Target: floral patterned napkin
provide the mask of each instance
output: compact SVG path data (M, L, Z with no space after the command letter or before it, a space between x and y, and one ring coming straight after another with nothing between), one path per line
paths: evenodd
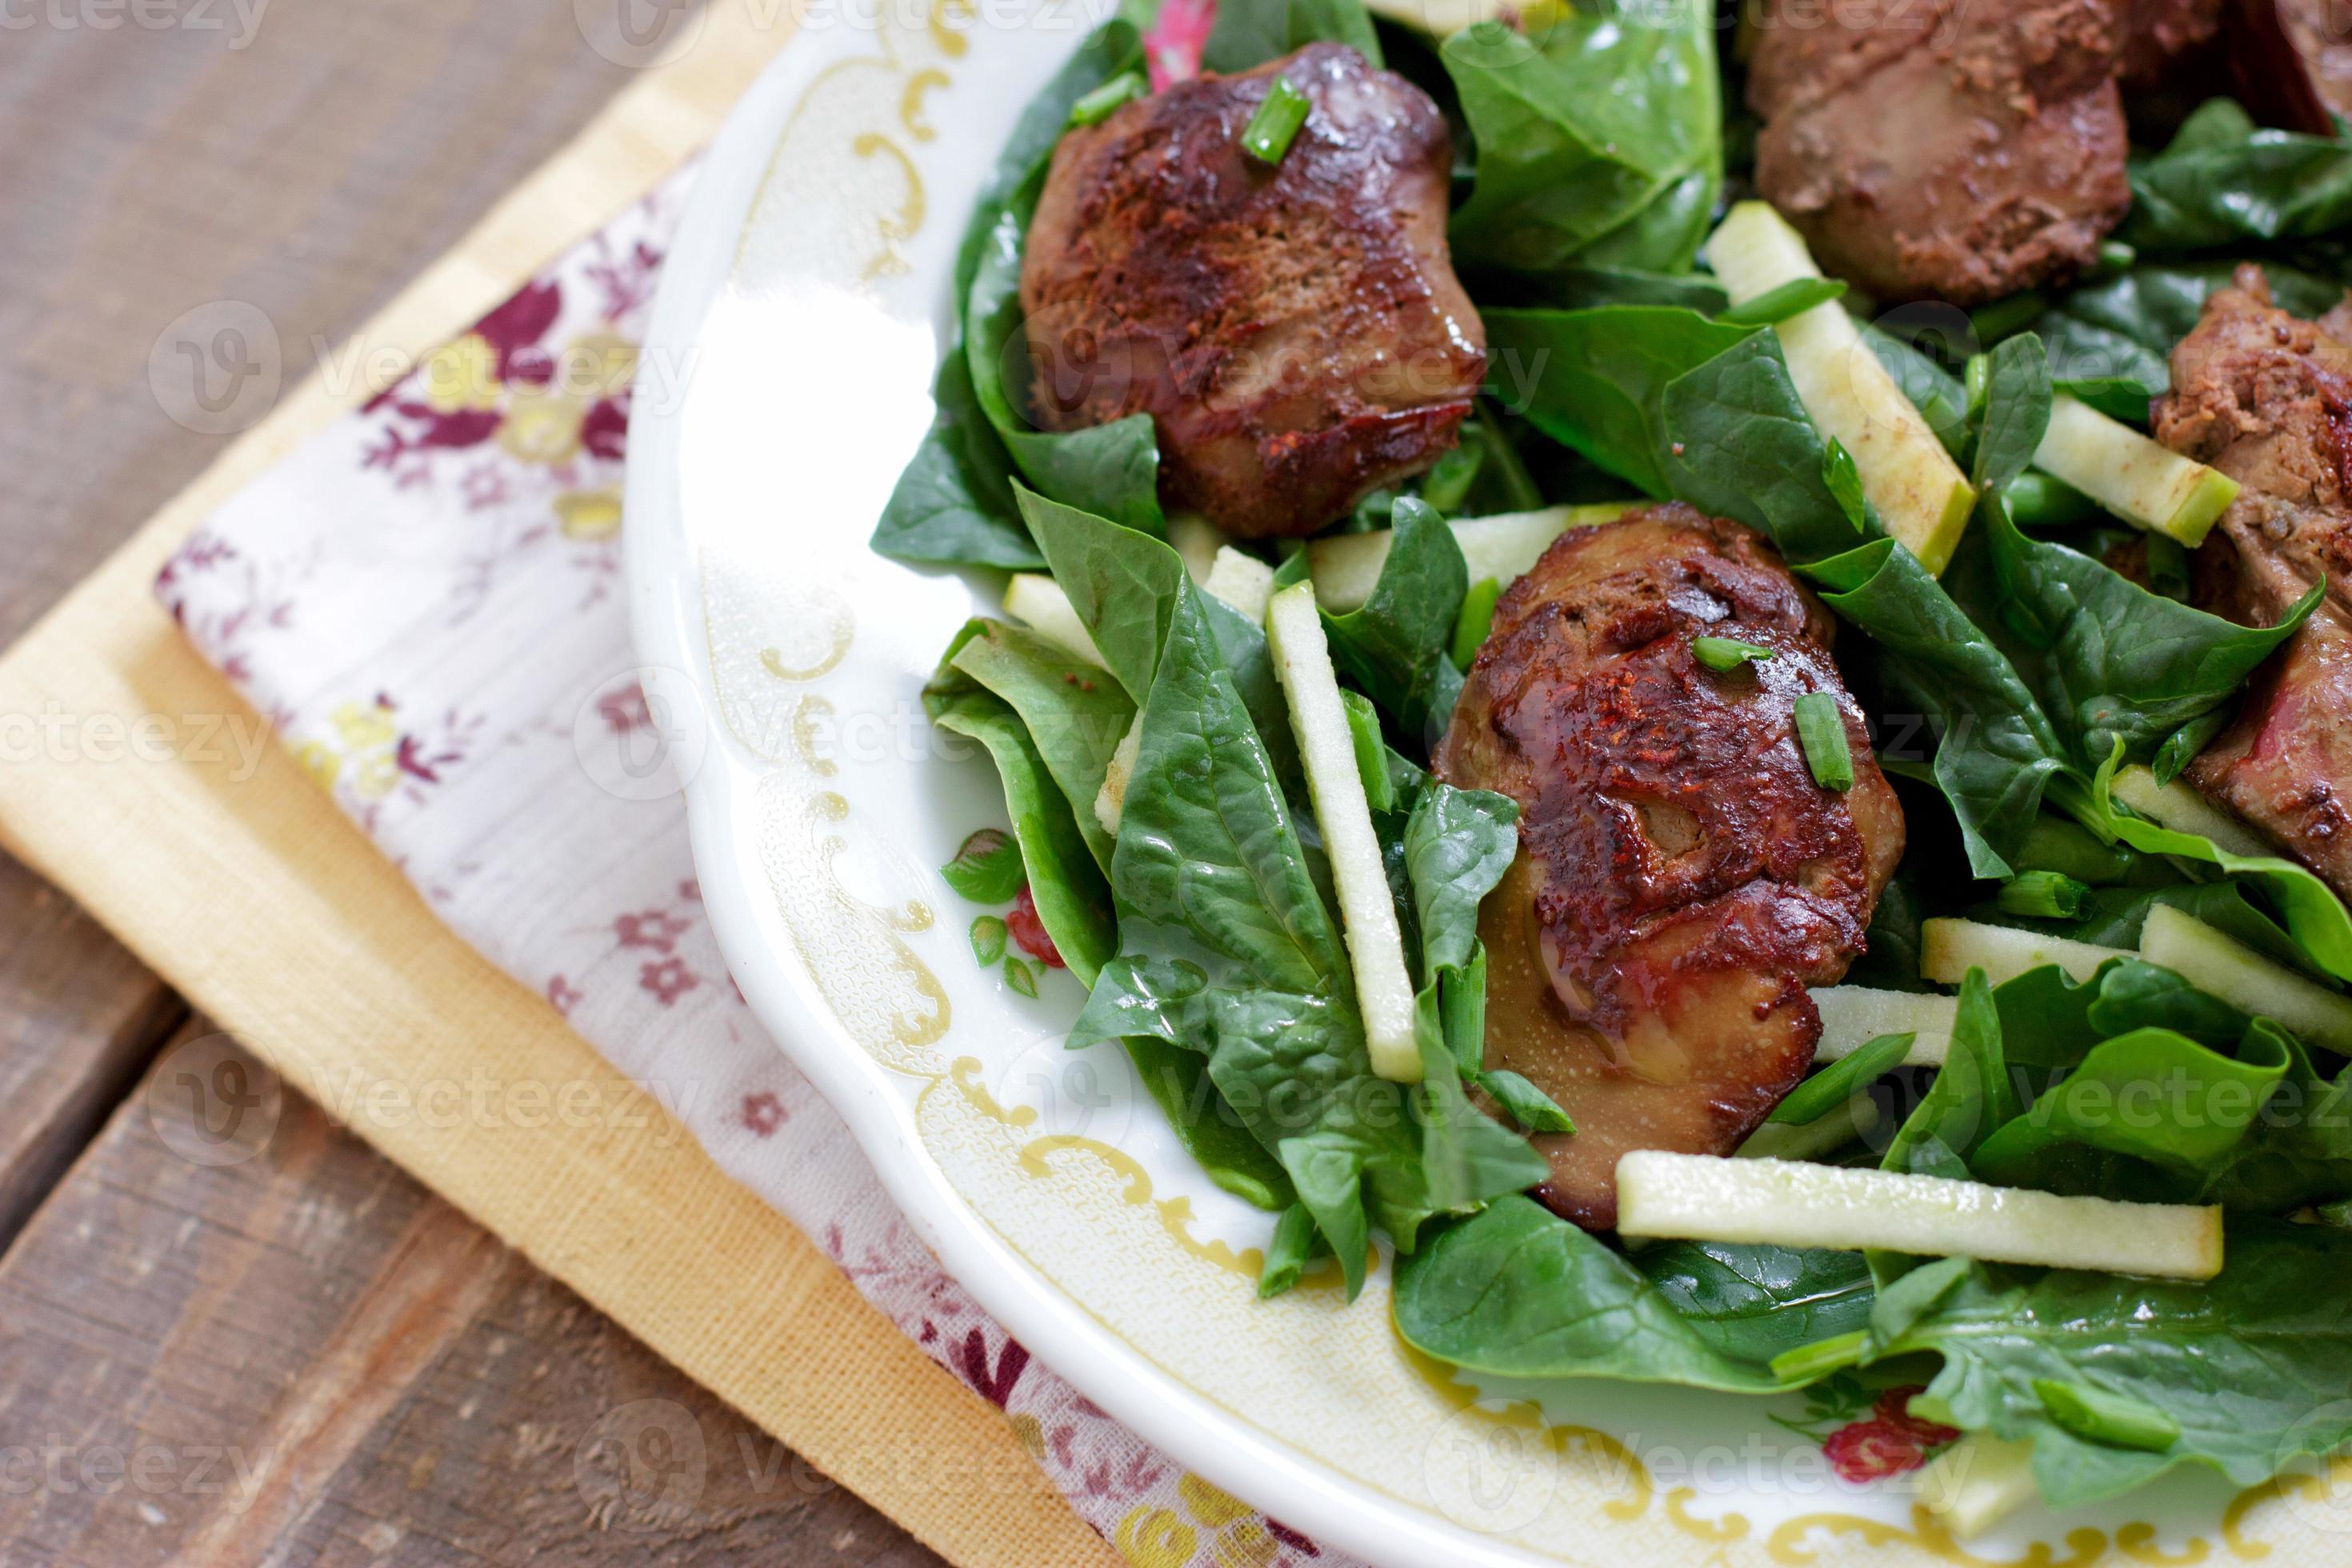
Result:
M551 1003L600 1053L667 1104L722 1168L793 1221L933 1359L1001 1410L1071 1506L1129 1561L1151 1568L1263 1568L1342 1560L1181 1469L1034 1362L950 1279L895 1208L841 1121L754 1021L727 973L699 902L680 799L670 787L610 789L581 758L651 723L634 673L621 575L621 487L637 349L666 247L693 179L688 170L582 244L407 377L297 452L208 520L161 572L156 592L194 645L264 714L316 779L468 943Z

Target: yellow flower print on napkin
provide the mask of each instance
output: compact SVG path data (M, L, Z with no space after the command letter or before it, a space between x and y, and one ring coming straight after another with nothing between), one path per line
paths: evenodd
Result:
M428 357L421 369L425 403L437 413L446 414L495 407L500 390L498 351L478 331L446 343Z
M593 542L611 538L619 531L623 514L620 492L615 487L598 490L570 492L558 497L552 504L564 536L576 541Z
M568 461L581 451L586 406L576 398L535 388L516 388L497 439L503 449L521 461L552 467Z
M1178 1481L1179 1495L1193 1517L1214 1532L1210 1550L1218 1568L1269 1568L1279 1554L1279 1545L1249 1507L1197 1476L1187 1474Z
M291 744L295 758L321 787L332 793L339 783L348 781L355 794L373 798L389 794L398 782L400 731L390 706L381 702L363 703L354 700L340 704L328 718L332 739L316 737Z
M1115 1532L1114 1544L1132 1568L1188 1568L1197 1548L1196 1531L1172 1510L1144 1505L1134 1509L1120 1521Z

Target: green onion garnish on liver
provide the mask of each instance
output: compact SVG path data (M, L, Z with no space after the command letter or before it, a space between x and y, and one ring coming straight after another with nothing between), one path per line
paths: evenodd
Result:
M1730 638L1702 636L1694 638L1691 645L1694 656L1700 664L1716 672L1728 672L1748 662L1768 660L1775 657L1774 649Z
M1276 77L1241 135L1242 147L1249 155L1268 165L1278 164L1308 114L1309 102L1306 95L1285 78Z
M1106 82L1085 95L1073 105L1068 122L1078 127L1097 125L1129 100L1148 95L1148 82L1140 72L1130 71Z
M2003 913L2026 918L2074 920L2082 917L2090 889L2084 882L2052 869L2024 870L2000 889L1995 903Z
M1815 782L1824 788L1843 791L1853 786L1854 773L1843 717L1835 698L1825 692L1809 692L1798 698L1793 707L1797 734Z

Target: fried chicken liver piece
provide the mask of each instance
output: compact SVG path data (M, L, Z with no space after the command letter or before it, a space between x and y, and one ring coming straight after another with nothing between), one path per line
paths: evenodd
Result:
M1809 0L1774 0L1757 30L1747 96L1767 123L1759 139L1755 179L1761 192L1802 233L1823 268L1885 300L1936 299L1969 306L2072 275L2087 265L2128 208L2126 127L2117 88L2117 23L2107 0L1891 0L1824 7Z
M1878 897L1904 849L1904 819L1828 652L1831 620L1759 537L1738 524L1671 503L1565 535L1504 595L1434 763L1446 783L1507 793L1521 805L1520 856L1480 913L1489 964L1487 1065L1525 1074L1563 1107L1578 1131L1535 1139L1552 1168L1539 1198L1588 1229L1614 1226L1616 1159L1630 1149L1727 1153L1806 1075L1822 1031L1807 986L1835 983L1860 952ZM1832 694L1844 712L1855 781L1843 793L1816 784L1792 722L1795 699L1811 690ZM1699 664L1691 645L1702 634L1769 648L1772 657L1718 672Z
M2234 722L2191 763L2185 775L2194 786L2300 859L2347 898L2352 898L2352 300L2314 323L2276 307L2262 269L2248 264L2206 299L2199 324L2172 352L2172 391L2151 409L2153 431L2165 445L2238 479L2242 490L2197 555L2198 598L2203 606L2245 625L2273 626L2324 576L2327 596L2307 623L2253 676Z
M1225 531L1245 538L1306 536L1347 513L1367 494L1426 468L1453 446L1485 371L1484 326L1453 272L1445 237L1452 147L1442 112L1422 89L1341 45L1319 42L1246 73L1181 82L1066 135L1057 147L1027 240L1020 289L1034 374L1034 416L1045 429L1074 430L1147 411L1156 421L1163 500L1203 512ZM1307 96L1311 110L1279 162L1270 167L1242 150L1241 134L1278 76Z

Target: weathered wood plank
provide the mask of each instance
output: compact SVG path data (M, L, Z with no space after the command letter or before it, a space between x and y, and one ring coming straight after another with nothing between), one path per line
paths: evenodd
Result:
M546 1559L642 1563L932 1563L938 1561L864 1504L829 1483L293 1094L265 1094L266 1070L196 1021L184 1027L0 1263L0 1560L144 1563L283 1561L457 1564ZM223 1087L248 1104L233 1131Z
M0 854L0 1248L6 1243L98 1128L184 1009L168 989L79 909L13 859Z

